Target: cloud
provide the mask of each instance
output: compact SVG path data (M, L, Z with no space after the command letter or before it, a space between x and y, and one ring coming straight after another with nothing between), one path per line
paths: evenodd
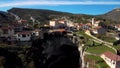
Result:
M76 1L45 1L47 0L43 1L35 1L29 0L31 1L20 1L5 3L1 3L0 7L10 7L23 6L28 6L41 5L120 5L120 2L98 2L88 1L84 2Z

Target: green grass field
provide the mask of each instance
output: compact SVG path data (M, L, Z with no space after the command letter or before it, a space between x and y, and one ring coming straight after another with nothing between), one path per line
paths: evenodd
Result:
M112 37L101 36L99 39L103 40L107 42L111 42L112 43L116 41L116 39Z
M109 51L114 53L116 52L112 49L108 47L101 45L97 46L92 46L87 49L86 52L88 52L96 54L101 54L107 51Z
M120 45L114 45L113 47L117 49L120 49Z
M78 31L80 32L76 32L76 33L84 36L85 37L90 39L91 37L87 35L86 35L84 31Z
M88 52L99 55L107 51L109 51L114 53L116 52L112 49L108 47L98 43L94 42L95 45L93 46L91 46L93 41L91 40L90 39L92 39L92 38L84 33L84 31L80 31L76 33L84 36L84 37L89 39L89 40L86 40L88 41L84 44L88 47L86 50L86 52ZM93 61L95 61L95 63L94 68L100 68L98 67L103 68L110 68L104 61L100 56L87 55L84 57ZM107 39L104 37L102 37L102 40L109 42L113 42L116 40L112 38L107 38ZM118 46L115 46L113 47L118 48ZM90 63L91 65L91 62ZM91 67L90 66L90 68L91 68Z

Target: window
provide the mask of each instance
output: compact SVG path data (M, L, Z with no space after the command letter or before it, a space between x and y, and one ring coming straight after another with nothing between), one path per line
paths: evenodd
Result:
M22 37L26 37L25 33L24 35L23 33Z
M115 64L115 61L113 61L113 64Z
M29 37L29 33L27 36Z
M18 37L20 37L20 34L18 34Z
M3 30L3 34L8 34L8 30Z

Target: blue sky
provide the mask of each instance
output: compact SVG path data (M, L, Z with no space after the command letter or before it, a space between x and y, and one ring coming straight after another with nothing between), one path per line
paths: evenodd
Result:
M41 9L47 9L59 11L68 12L78 14L87 14L94 15L103 14L108 12L114 9L115 8L120 8L120 0L98 0L100 1L96 0L0 0L0 10L2 11L6 11L11 8L14 7L22 8L26 8Z

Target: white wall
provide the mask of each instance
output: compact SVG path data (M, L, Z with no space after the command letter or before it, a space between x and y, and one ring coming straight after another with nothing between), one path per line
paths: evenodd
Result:
M93 25L94 27L98 27L100 25L98 23L94 23Z
M30 41L31 37L31 35L30 34L26 34L24 38L22 34L17 34L17 37L16 37L18 41ZM29 36L28 37L28 35L29 35Z
M50 26L54 27L56 23L56 21L50 21L49 24Z
M14 36L14 30L12 29L8 29L6 34L3 34L3 30L1 30L1 36L7 37L10 36Z
M8 34L9 36L13 36L14 34L14 30L12 29L10 30L8 30Z
M73 27L75 25L71 22L67 22L67 26L69 27Z
M98 34L98 31L96 30L91 31L95 34Z
M120 31L120 28L118 26L117 30Z
M120 40L120 37L115 37L116 40Z

